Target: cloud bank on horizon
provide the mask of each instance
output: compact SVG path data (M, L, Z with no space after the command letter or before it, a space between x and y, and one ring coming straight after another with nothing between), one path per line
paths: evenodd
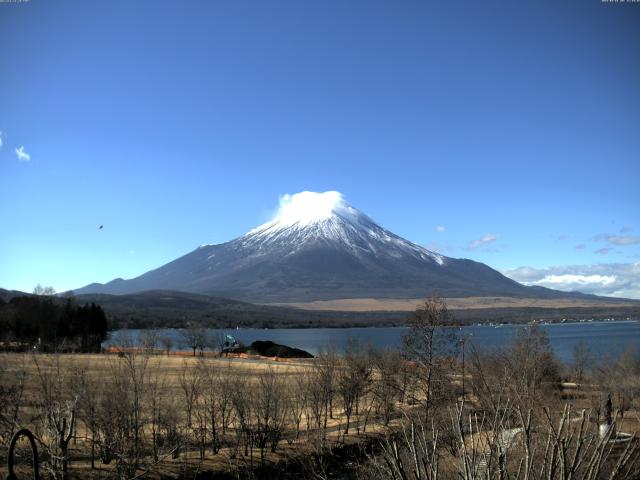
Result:
M555 266L544 268L537 268L525 266L503 271L501 272L507 276L523 284L533 286L540 286L565 291L578 291L591 294L627 298L640 299L640 262L632 263L619 263L584 265Z

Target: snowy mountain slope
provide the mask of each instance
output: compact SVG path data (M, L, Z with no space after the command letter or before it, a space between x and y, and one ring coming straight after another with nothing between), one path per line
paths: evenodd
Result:
M525 287L483 264L469 260L446 257L412 243L384 229L363 213L348 204L338 192L304 192L283 198L278 215L271 221L230 242L216 245L205 245L161 267L129 280L118 279L103 285L94 283L75 292L120 294L162 289L223 296L256 302L284 302L363 297L382 298L413 298L427 295L458 296L478 296L567 297L566 293Z

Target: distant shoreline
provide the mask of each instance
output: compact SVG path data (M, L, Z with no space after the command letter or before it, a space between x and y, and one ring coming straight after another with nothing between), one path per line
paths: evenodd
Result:
M556 325L573 325L582 323L591 325L596 324L619 323L640 323L640 318L634 319L588 320L576 320L561 322L542 322L520 323L471 323L458 325L456 324L451 325L452 328L487 327L521 327L535 325L539 326ZM361 326L345 326L281 327L270 328L248 327L228 328L218 327L203 327L207 330L216 330L232 332L236 330L245 331L295 330L342 330L365 329L407 329L408 325L391 325L387 326L381 325L363 325ZM181 330L184 328L176 327L162 327L158 328L148 328L120 329L110 330L108 333L132 331L157 330Z

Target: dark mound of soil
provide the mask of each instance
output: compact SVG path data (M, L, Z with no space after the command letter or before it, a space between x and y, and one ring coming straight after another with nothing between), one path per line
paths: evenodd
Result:
M262 356L285 358L313 358L313 355L303 350L282 345L277 344L271 341L255 341L249 346L248 351Z

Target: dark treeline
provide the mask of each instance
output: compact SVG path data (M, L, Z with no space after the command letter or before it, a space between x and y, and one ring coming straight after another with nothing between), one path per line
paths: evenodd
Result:
M62 299L45 295L25 296L12 297L7 303L0 299L0 340L6 350L22 350L36 348L45 351L61 351L94 352L99 351L102 343L106 338L108 326L105 314L101 307L95 304L78 305L72 297Z

